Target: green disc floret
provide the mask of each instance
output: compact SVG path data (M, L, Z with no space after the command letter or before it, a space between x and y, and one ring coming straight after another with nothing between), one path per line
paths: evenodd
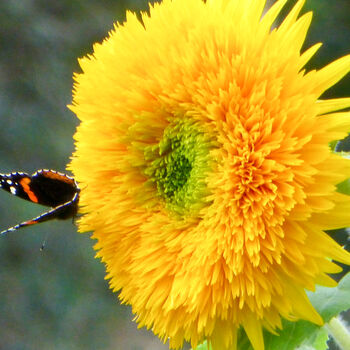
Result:
M170 123L168 127L164 130L163 136L158 144L146 147L144 153L146 161L148 165L144 172L156 189L159 197L163 199L167 209L182 216L192 214L200 209L208 203L207 196L209 192L207 189L206 179L208 174L211 170L212 162L210 155L210 151L214 146L213 138L210 133L204 131L197 121L187 119L177 119Z

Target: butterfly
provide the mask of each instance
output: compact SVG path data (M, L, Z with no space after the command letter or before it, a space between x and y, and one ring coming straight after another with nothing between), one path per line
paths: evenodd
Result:
M52 170L45 169L41 169L30 175L23 172L14 172L7 174L0 174L0 187L14 195L32 202L53 208L30 220L28 220L0 232L1 236L8 232L16 230L27 226L36 224L54 219L64 219L73 218L77 215L80 189L76 181L71 177L63 173Z

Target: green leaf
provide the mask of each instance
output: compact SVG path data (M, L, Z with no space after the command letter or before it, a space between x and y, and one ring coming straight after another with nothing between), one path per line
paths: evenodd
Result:
M272 334L266 331L264 332L265 346L265 350L326 350L327 346L328 334L324 327L321 327L306 321L291 322L283 320L283 327L278 336ZM350 309L350 272L339 282L337 287L332 288L322 287L317 287L316 291L307 293L313 305L323 318L325 322L329 322L332 318L336 316L341 312ZM241 331L238 337L238 350L251 350L252 348L248 339L245 333ZM196 348L196 350L209 350L206 342Z
M202 345L197 346L195 350L212 350L212 348L210 344L208 348L208 345L206 341L201 344Z
M337 185L337 191L341 193L350 195L350 179L348 179L342 182Z
M283 321L283 330L279 332L279 336L276 336L270 333L265 332L265 348L269 350L290 350L301 349L305 350L309 348L320 350L324 350L328 348L326 344L328 337L327 332L322 328L311 323L306 321L302 321L294 322Z
M329 337L328 333L324 327L321 327L316 337L314 343L314 348L317 349L327 349L328 347L327 342ZM299 349L301 350L301 348Z
M327 343L328 336L327 331L323 328L306 321L290 322L283 320L283 329L279 332L279 336L275 336L267 332L265 334L265 348L268 350L295 350L293 349L303 350L312 349L323 350L327 349ZM350 308L350 274L347 274L339 283L337 287L332 288L322 287L317 287L316 291L307 293L311 302L315 308L321 315L325 322L329 322L332 318L336 316L341 312Z
M310 292L307 293L312 304L315 308L321 315L325 322L329 322L331 318L338 315L341 312L350 309L350 273L346 274L339 283L337 287L332 288L322 287L318 287L314 293Z

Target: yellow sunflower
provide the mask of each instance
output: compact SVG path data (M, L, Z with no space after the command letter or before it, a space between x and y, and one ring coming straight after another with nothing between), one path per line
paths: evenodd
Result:
M151 5L149 13L142 13L142 23L129 11L125 24L117 24L103 43L95 45L93 54L79 60L83 73L76 74L72 109L81 121L75 136L76 148L70 166L81 188L79 231L93 231L99 258L105 263L111 288L119 294L121 301L131 305L139 326L146 326L177 350L186 339L194 347L206 338L215 350L236 349L237 331L242 326L256 350L264 349L262 328L273 331L281 327L281 317L290 320L304 319L322 325L322 319L309 302L304 289L314 290L316 284L333 287L336 283L326 274L340 271L333 259L350 265L350 256L323 231L350 225L350 198L336 192L336 184L350 176L349 161L331 152L328 142L345 136L350 127L350 113L335 112L350 106L350 99L320 100L322 93L341 79L350 69L350 56L346 56L317 71L306 72L304 67L321 45L315 45L301 53L301 48L311 21L311 12L299 17L304 1L300 0L277 29L271 27L287 0L279 0L264 14L265 0L165 0L159 4Z

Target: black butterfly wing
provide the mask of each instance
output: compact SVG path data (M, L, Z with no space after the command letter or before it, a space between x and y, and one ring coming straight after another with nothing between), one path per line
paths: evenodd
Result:
M37 202L37 199L34 193L30 189L31 176L25 173L21 172L14 172L9 174L0 174L0 187L5 190L19 197L33 202Z
M66 219L72 217L74 218L77 213L78 207L79 196L78 192L74 195L73 199L50 210L42 214L41 215L30 220L28 220L0 232L0 235L4 235L9 232L31 225L37 224L54 219Z
M8 174L0 174L0 187L5 190L19 197L35 203L51 207L56 207L72 200L75 194L79 192L78 187L74 179L64 174L51 170L42 169L38 171L31 176L25 173L19 172L15 172Z
M37 199L37 203L48 206L52 207L56 207L67 202L71 201L75 195L79 190L75 180L67 175L51 170L42 169L33 174L31 178L30 189L36 195Z
M74 179L68 175L51 170L42 169L30 175L20 172L15 172L8 174L0 174L0 187L14 195L32 202L52 207L52 209L35 218L28 220L1 232L0 235L3 235L10 231L13 231L23 227L39 223L53 219L63 219L74 218L77 214L80 189Z

